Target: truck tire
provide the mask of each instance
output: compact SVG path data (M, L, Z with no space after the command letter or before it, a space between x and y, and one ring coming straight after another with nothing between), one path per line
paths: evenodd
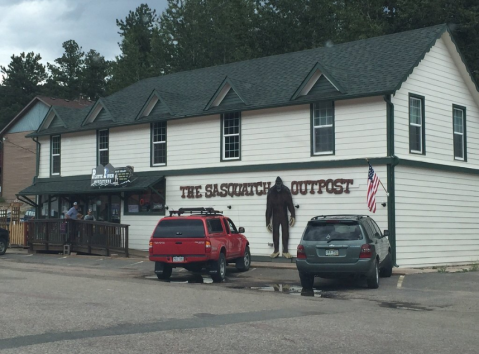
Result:
M313 288L314 282L314 275L302 272L299 272L300 281L303 288L304 289L310 290Z
M377 289L379 286L379 265L377 260L376 259L374 266L371 270L369 274L368 273L367 282L368 288L373 289Z
M168 280L171 276L172 272L172 268L171 266L167 264L165 264L161 265L163 266L156 264L160 262L155 262L155 272L159 280Z
M246 246L245 249L243 257L236 259L236 268L240 271L244 272L249 270L251 262L251 256L249 246Z
M213 262L211 266L210 267L210 274L213 281L217 283L222 282L225 280L226 268L226 259L225 255L222 251L219 256L219 257L218 261Z

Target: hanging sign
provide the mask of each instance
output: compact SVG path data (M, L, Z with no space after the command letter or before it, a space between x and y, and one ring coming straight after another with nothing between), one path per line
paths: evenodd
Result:
M92 169L91 183L91 187L117 187L126 185L130 184L133 179L133 167L129 166L117 168L115 168L110 164L104 165L106 166L100 165Z

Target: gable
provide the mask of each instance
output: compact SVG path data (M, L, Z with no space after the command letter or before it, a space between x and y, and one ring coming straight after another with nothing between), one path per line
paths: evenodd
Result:
M30 131L34 131L39 128L49 109L49 106L38 100L33 107L28 110L11 128L6 131L6 133L14 133Z
M65 126L62 120L55 114L51 122L48 127L49 128L58 128L65 127Z
M103 108L102 108L94 120L96 122L112 121L112 119L109 113Z
M101 98L92 108L89 113L84 120L82 124L82 125L97 122L114 121L113 117L108 110L104 104L103 103Z
M222 107L223 106L233 105L244 104L243 100L242 100L234 90L233 88L230 88L226 95L225 95L223 99L219 104L218 106Z
M330 95L338 92L338 91L330 81L323 75L321 75L314 85L309 91L306 95Z
M66 128L66 125L56 111L54 107L51 107L45 117L42 123L38 129L40 130L44 130L52 128Z
M150 95L143 107L138 114L136 119L141 119L141 118L155 115L159 115L163 116L168 115L173 115L173 114L169 107L160 95L160 93L155 89Z

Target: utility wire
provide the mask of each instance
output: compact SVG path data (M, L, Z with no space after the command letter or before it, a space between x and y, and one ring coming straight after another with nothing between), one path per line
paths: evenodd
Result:
M7 142L17 147L27 151L33 154L36 154L36 152L24 147L23 147L8 140L4 140L4 142Z

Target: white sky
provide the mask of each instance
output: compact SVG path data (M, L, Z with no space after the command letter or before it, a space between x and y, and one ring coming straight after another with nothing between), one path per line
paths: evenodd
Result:
M120 53L118 45L120 38L116 24L116 19L125 19L129 11L133 11L142 3L146 3L160 15L167 5L167 0L0 0L0 65L6 66L10 63L12 54L18 55L22 52L34 52L41 55L43 64L52 62L63 54L62 43L71 39L75 40L82 48L84 52L94 49L106 58L111 60Z

